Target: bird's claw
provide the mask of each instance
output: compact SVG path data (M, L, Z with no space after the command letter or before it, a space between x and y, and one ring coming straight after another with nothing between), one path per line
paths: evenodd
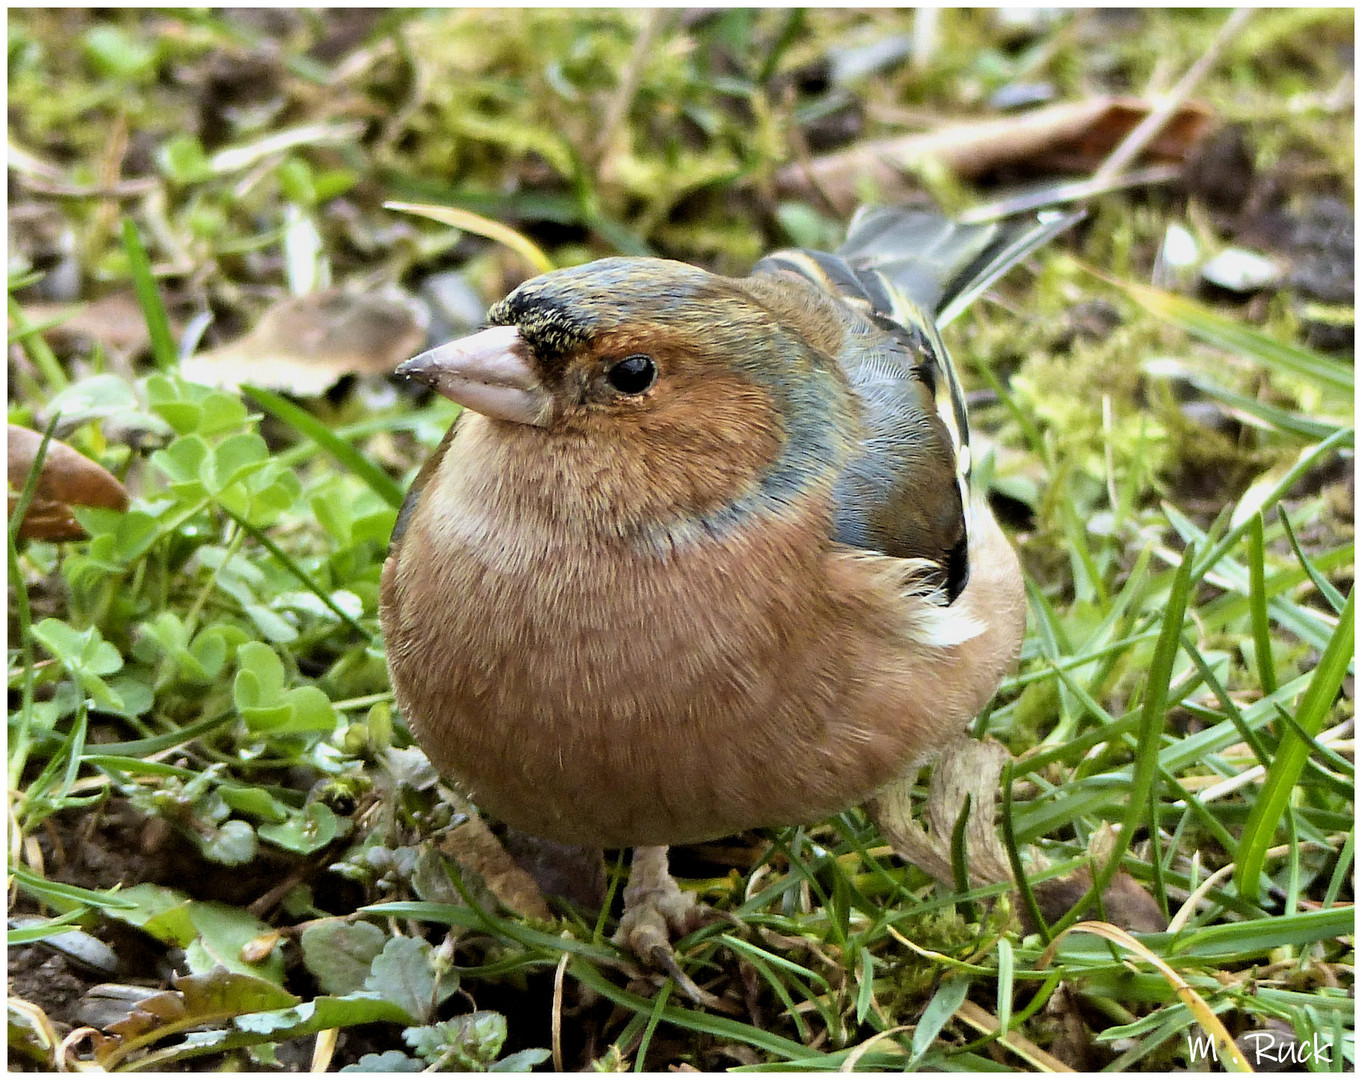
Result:
M684 936L708 922L707 910L697 903L693 895L681 890L668 871L666 848L637 848L634 854L634 862L624 896L626 906L613 941L647 965L670 976L686 996L704 1008L727 1013L735 1011L735 1005L699 987L679 965L672 944L673 940Z

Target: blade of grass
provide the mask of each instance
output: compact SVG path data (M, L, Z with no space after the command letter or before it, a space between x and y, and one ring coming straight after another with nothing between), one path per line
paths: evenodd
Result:
M1204 563L1196 572L1197 580L1204 579L1219 588L1235 593L1237 597L1221 597L1203 606L1200 613L1203 625L1232 629L1241 609L1248 612L1250 590L1248 569L1229 556L1227 551L1222 553L1214 565ZM1284 591L1291 574L1304 574L1293 569L1275 574L1264 584L1269 612L1278 624L1322 651L1333 629L1333 621L1323 613L1292 603L1290 599L1275 594ZM1163 508L1170 523L1184 540L1200 542L1204 535L1191 520L1166 503ZM1236 541L1250 525L1251 515L1242 528L1234 532Z
M1230 518L1231 526L1223 536L1213 542L1214 528L1206 531L1206 550L1193 576L1198 582L1206 571L1217 564L1250 527L1255 512L1276 504L1311 469L1333 451L1352 445L1354 431L1350 428L1340 431L1319 443L1302 451L1295 465L1269 486L1252 485L1234 507ZM1171 522L1182 517L1172 505L1166 502L1162 505Z
M61 809L79 773L88 724L87 701L82 698L70 731L61 741L59 749L47 762L40 774L22 791L21 820L26 828L31 828L34 824ZM50 791L60 770L62 778L55 791Z
M1215 1040L1218 1057L1230 1071L1253 1072L1219 1018L1203 999L1182 976L1148 947L1125 931L1106 923L1088 922L1070 928L1064 933L1090 933L1103 938L1137 955L1153 966L1167 981L1179 998L1192 1012L1201 1028ZM1041 957L1041 965L1048 964L1063 938L1057 938Z
M911 1042L912 1056L905 1067L910 1071L929 1049L945 1025L960 1007L966 998L973 981L969 978L954 974L945 978L918 1020Z
M1287 837L1287 878L1284 890L1283 911L1288 914L1295 913L1299 908L1301 880L1300 850L1296 812L1288 803L1284 817Z
M1256 900L1260 878L1267 852L1310 751L1310 746L1291 729L1283 734L1259 795L1252 805L1235 857L1237 868L1235 878L1240 894L1250 901ZM1314 672L1296 711L1296 721L1311 737L1319 732L1347 672L1354 646L1354 593L1350 591L1337 627Z
M86 908L76 907L65 913L36 925L26 925L20 928L11 927L7 932L7 946L15 947L47 939L70 930L73 924L84 918L88 911Z
M1187 1030L1195 1022L1189 1010L1180 1003L1162 1008L1136 1024L1120 1026L1103 1031L1098 1039L1105 1044L1118 1039L1132 1044L1105 1067L1114 1073L1134 1072L1138 1063ZM1232 1003L1218 1003L1212 1008L1222 1010L1232 1008ZM1141 1036L1136 1033L1142 1023L1145 1028L1154 1027L1153 1031L1147 1031Z
M1193 956L1227 964L1237 957L1266 956L1275 949L1305 945L1353 934L1355 910L1350 906L1333 907L1287 915L1279 915L1197 928L1179 935L1148 935L1146 940L1164 955Z
M133 285L147 325L153 357L158 368L164 371L174 370L178 362L177 352L157 283L152 271L150 261L133 219L124 217L122 225L123 244L130 264Z
M1053 937L1048 924L1040 910L1039 905L1023 866L1015 834L1013 814L1013 774L1015 762L1009 758L1005 765L1001 783L1002 793L1002 805L1000 815L1000 823L1004 846L1007 852L1013 877L1032 925L1038 930L1048 946Z
M1174 323L1192 335L1232 354L1250 359L1272 370L1306 379L1321 389L1340 391L1351 396L1355 384L1352 367L1326 355L1278 341L1238 320L1225 317L1202 305L1170 293L1134 282L1117 282L1132 297L1154 315Z
M989 1015L987 1011L970 1000L965 1000L955 1015L955 1019L981 1033L983 1037L953 1051L949 1058L949 1067L963 1072L969 1059L966 1055L972 1051L977 1052L994 1043L1009 1050L1040 1073L1062 1073L1073 1072L1071 1068L1016 1031L1007 1031L1000 1026L998 1018ZM991 1068L998 1068L996 1062L983 1059Z
M1075 503L1069 500L1060 500L1059 508L1064 527L1064 547L1068 548L1075 596L1078 601L1093 601L1103 613L1109 608L1109 601L1102 575L1097 566L1089 544L1086 523L1080 516Z
M185 744L215 729L232 723L236 717L235 709L206 718L172 731L142 739L123 742L97 744L89 748L102 756L125 756L141 758Z
M968 859L966 848L966 830L971 808L971 795L966 793L963 804L952 830L950 851L952 873L956 892L961 894L969 892ZM961 913L967 923L977 922L977 915L973 902L961 901L960 906Z
M1326 439L1348 425L1344 417L1332 421L1315 419L1221 388L1209 380L1193 375L1188 381L1201 392L1229 406L1228 412L1247 424L1269 430L1296 436L1312 441Z
M1352 781L1355 775L1355 765L1322 743L1303 729L1295 717L1279 706L1277 712L1279 721L1283 726L1282 730L1290 729L1295 736L1308 743L1310 751L1305 767L1321 781L1329 785L1340 798L1350 802L1355 794ZM1341 781L1325 768L1326 763L1347 780ZM1314 761L1316 755L1324 764Z
M855 1015L857 1024L863 1024L869 1015L874 999L874 985L875 959L869 948L862 946L859 957L860 963L860 972Z
M1340 852L1336 865L1321 903L1324 909L1330 909L1335 903L1354 860L1356 829L1350 830Z
M466 906L425 901L395 901L366 905L360 908L360 912L391 916L458 927L468 930L488 931L505 937L524 947L541 952L545 964L556 964L562 952L566 951L593 961L607 964L618 963L618 949L555 935L532 927L516 920L498 917L470 904ZM465 892L459 879L454 878L454 883L461 893Z
M1150 785L1149 808L1149 838L1150 846L1149 861L1152 871L1152 891L1165 924L1170 916L1162 853L1162 845L1157 785ZM1166 782L1170 778L1160 777ZM1189 805L1195 800L1189 800Z
M1050 660L1050 664L1055 668L1070 671L1101 661L1108 661L1111 667L1122 658L1122 654L1132 647L1157 638L1157 628L1151 628L1135 633L1131 633L1108 644L1066 657L1059 661ZM1054 671L1048 667L1008 678L1001 684L1000 695L1010 695L1034 683L1055 678ZM1146 547L1146 552L1153 550Z
M42 335L40 325L29 322L20 304L13 296L8 295L8 314L12 327L9 332L9 341L20 343L35 367L47 382L46 390L53 394L69 386L69 380L57 357Z
M1032 452L1038 456L1044 457L1046 440L1036 422L1006 389L996 374L987 363L977 363L975 367L976 372L990 387L1019 426Z
M783 56L799 37L806 23L806 11L802 8L792 8L787 13L779 33L767 52L757 75L756 81L758 85L764 85L774 76Z
M659 1018L681 1029L731 1039L756 1047L787 1061L794 1061L808 1056L808 1049L799 1043L735 1020L689 1009L666 1006L659 1010ZM654 1006L649 999L622 989L607 979L591 964L575 956L568 971L580 982L616 1004L632 1012L650 1012Z
M1262 514L1260 510L1253 517L1248 535L1248 566L1250 578L1250 611L1256 662L1261 686L1265 693L1272 694L1278 687L1273 659L1265 588L1264 553L1264 524Z
M471 211L449 206L429 205L387 200L383 208L423 217L497 242L517 253L527 262L534 274L543 274L555 269L552 261L542 250L525 236L506 225Z
M1343 594L1328 581L1318 570L1302 549L1301 545L1284 507L1278 503L1277 513L1299 562L1306 573L1336 614L1341 611L1345 601Z
M1310 577L1303 568L1293 566L1269 575L1265 582L1269 615L1281 627L1322 652L1337 622L1334 615L1303 606L1287 595ZM1227 558L1206 580L1227 592L1200 607L1199 618L1208 632L1222 631L1238 635L1240 622L1249 612L1247 570ZM1316 570L1321 572L1347 569L1350 574L1355 552L1354 545L1349 542L1319 554L1312 560Z
M1187 635L1182 640L1184 653L1191 658L1203 679L1217 699L1225 716L1236 726L1243 740L1250 748L1260 764L1266 767L1270 760L1270 754L1256 732L1248 725L1236 703ZM1275 694L1278 688L1274 685L1271 690L1264 690L1269 694Z
M1179 648L1187 602L1191 592L1191 575L1196 556L1196 545L1189 545L1178 568L1167 599L1160 635L1150 662L1138 731L1138 743L1132 771L1126 813L1112 850L1102 866L1093 876L1093 883L1086 897L1072 908L1051 930L1059 934L1073 924L1093 901L1104 896L1133 838L1135 830L1144 822L1159 774L1161 736L1163 732L1173 666Z
M123 910L136 907L135 902L121 897L116 890L93 890L63 883L50 881L11 863L8 867L8 873L19 888L38 901L67 911L72 906L83 906Z
M49 330L62 325L87 310L89 304L77 304L47 318L13 325L8 334L8 343L13 344L20 341L27 334L42 334ZM16 311L12 296L10 313L12 321ZM55 361L55 353L48 353Z
M85 752L80 761L93 767L106 770L121 781L126 781L129 776L151 776L177 778L187 781L199 774L196 770L169 765L163 762L145 761L140 758L127 756ZM103 750L103 744L99 744L99 748Z
M1000 1033L1007 1034L1011 1021L1012 1001L1014 990L1014 956L1011 944L1007 939L999 939L997 946L998 960L998 977L996 997L997 1004L996 1011Z
M636 1056L634 1067L634 1072L643 1072L647 1051L675 983L670 977L665 981L654 1000L654 1006L650 1014L645 1028L642 1034Z
M243 384L241 389L263 409L282 422L290 426L331 454L341 466L362 480L378 495L393 508L400 507L404 498L402 488L380 468L370 461L352 445L339 436L306 410L279 395L267 390Z
M357 622L334 602L296 563L293 559L276 544L259 528L224 505L222 509L247 533L270 552L285 570L314 595L347 626L372 644L376 636Z
M60 416L56 414L49 421L21 491L10 510L7 525L7 566L20 637L23 675L19 721L9 748L8 775L10 791L18 790L31 747L35 686L34 682L35 662L31 607L18 556L18 531L35 495L43 464Z
M1062 623L1049 601L1028 575L1025 581L1030 613L1029 624L1035 627L1043 655L1056 664L1063 658L1071 655L1074 651L1064 632ZM1078 712L1071 701L1067 687L1061 686L1060 697L1062 708L1059 723L1047 734L1044 744L1055 743L1066 744L1073 738Z
M747 953L747 959L780 1001L794 1024L801 1042L807 1044L812 1037L808 1024L782 980L775 973L765 959L775 956L757 949L755 954Z
M804 835L801 829L794 832L796 844L789 843L784 835L776 837L775 844L789 862L793 877L806 883L817 901L818 907L825 911L831 908L833 902L802 853L794 849ZM835 936L835 943L841 948L846 947L846 937L840 920L833 920L830 927Z

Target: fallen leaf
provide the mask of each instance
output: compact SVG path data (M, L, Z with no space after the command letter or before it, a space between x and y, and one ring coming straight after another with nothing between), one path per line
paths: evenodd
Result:
M1045 1005L1044 1014L1049 1026L1055 1029L1048 1051L1072 1071L1089 1072L1093 1066L1095 1040L1093 1034L1085 1023L1074 994L1065 983L1060 983Z
M501 904L523 918L551 919L550 910L533 877L515 862L479 815L474 811L464 821L448 829L438 840L438 849L463 868L477 874Z
M1103 895L1102 908L1105 921L1129 931L1139 933L1158 933L1168 929L1168 923L1155 899L1142 884L1125 870L1117 872ZM1053 924L1066 915L1083 897L1092 886L1092 872L1084 866L1069 876L1034 883L1033 892L1042 915L1048 924ZM1032 925L1024 905L1017 905L1025 933L1037 932L1039 928ZM1089 904L1079 915L1084 918L1097 918L1096 906Z
M125 1018L105 1027L108 1037L96 1043L96 1060L111 1071L132 1052L145 1048L161 1038L202 1026L216 1027L236 1016L270 1010L283 1009L298 1003L298 998L267 981L219 968L205 974L172 977L172 989L141 1000Z
M598 910L604 901L606 888L605 868L601 850L554 842L517 831L507 827L501 835L501 843L513 860L530 875L543 893L569 900L586 910Z
M33 498L16 535L21 539L66 540L85 538L86 533L70 513L71 506L89 506L125 510L128 504L127 492L116 478L101 466L60 441L54 439L49 442ZM13 513L19 495L32 468L42 441L42 434L11 423L7 431L9 514Z
M866 184L872 186L880 201L893 202L906 196L914 186L906 173L934 158L962 179L974 178L1008 164L1023 163L1036 168L1084 173L1093 170L1150 111L1153 104L1138 98L1103 96L1080 102L1063 103L1022 113L948 124L928 132L861 142L845 150L785 166L776 174L776 187L783 194L807 195L814 188L840 206L854 206ZM1203 106L1188 103L1178 110L1144 153L1146 158L1158 162L1180 162L1209 126L1213 115Z
M972 809L965 827L966 862L972 884L977 886L1012 880L1009 861L993 824L1002 770L1011 754L997 741L965 738L946 748L933 768L925 814L930 833L912 817L913 774L899 779L878 791L865 808L895 852L950 888L954 885L950 846L955 824L968 795Z
M25 305L23 311L30 324L52 324L46 334L50 340L57 341L86 338L99 342L112 350L127 354L137 353L149 343L149 336L145 316L135 295L131 290L120 290L108 294L88 304L73 308L69 305L39 302ZM177 337L181 328L172 321L172 331Z
M318 397L347 374L386 375L425 345L427 317L423 308L406 298L331 290L288 299L268 310L250 333L234 342L191 357L182 364L181 373L188 380L213 386L236 387L244 383L287 392L300 397Z

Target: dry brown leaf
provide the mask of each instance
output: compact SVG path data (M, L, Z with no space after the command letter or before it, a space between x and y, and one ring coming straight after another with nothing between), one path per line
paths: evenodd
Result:
M127 492L119 481L101 466L63 443L54 439L49 442L33 498L18 532L20 539L67 540L83 538L87 535L71 514L70 506L87 506L126 510L128 503ZM11 515L42 443L42 434L11 423L7 431L9 510Z
M951 835L968 794L972 811L965 826L966 860L972 884L978 886L1011 880L1010 864L994 826L1000 776L1011 754L996 740L980 741L966 737L947 748L934 766L925 814L930 834L911 815L914 774L903 777L882 788L865 808L895 852L949 887L954 881L951 860Z
M1061 982L1044 1006L1044 1015L1048 1022L1047 1026L1055 1029L1048 1052L1072 1071L1087 1072L1092 1069L1096 1042L1094 1034L1085 1023L1075 995L1065 983Z
M1102 897L1102 909L1106 921L1128 931L1139 933L1156 933L1168 930L1168 923L1155 899L1142 884L1125 870L1117 872ZM1049 925L1059 921L1078 903L1092 886L1092 873L1085 866L1068 876L1034 883L1033 892L1042 915ZM1024 907L1019 907L1025 933L1037 932L1038 928L1030 925L1029 915ZM1081 917L1096 917L1096 906L1090 904L1080 913Z
M545 900L533 878L514 861L480 816L474 811L461 823L447 830L438 841L439 850L461 866L476 873L500 902L507 908L523 918L550 919L551 914Z
M104 1031L113 1038L102 1037L95 1041L95 1059L103 1068L112 1071L133 1053L144 1049L161 1037L181 1033L194 1027L215 1027L236 1016L289 1007L300 1000L282 988L257 977L227 970L219 966L204 974L172 977L172 989L139 1000L125 1018L107 1026Z
M565 844L537 837L505 827L500 834L501 843L513 860L531 876L545 895L566 899L586 910L598 910L604 902L607 884L602 850Z
M890 203L909 194L916 186L905 173L934 158L961 178L973 178L1005 165L1022 163L1039 168L1089 173L1149 114L1153 103L1138 98L1104 96L1081 102L1058 104L1024 113L950 124L928 132L863 142L848 149L784 167L776 176L777 188L784 194L808 194L812 189L824 193L837 205L850 208L859 200L863 185L871 185L880 199ZM1206 107L1188 103L1178 110L1144 153L1147 160L1178 163L1209 127L1213 115Z
M99 342L114 351L131 354L139 351L149 343L149 336L145 316L135 295L130 289L110 293L75 310L69 305L40 302L24 305L24 316L30 324L44 324L57 319L45 335L54 342L86 337ZM172 319L172 333L178 335L180 328Z
M331 290L285 300L266 312L252 332L236 341L190 358L182 364L181 374L190 381L233 388L245 383L306 397L319 396L347 374L385 375L422 348L425 342L426 318L424 311L408 299Z

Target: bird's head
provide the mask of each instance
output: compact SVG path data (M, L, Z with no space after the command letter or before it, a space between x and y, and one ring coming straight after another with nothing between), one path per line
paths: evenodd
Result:
M717 276L683 263L647 258L610 258L532 278L488 310L488 329L422 353L397 370L493 421L515 425L504 432L519 441L536 432L546 454L571 442L638 474L640 482L670 493L677 509L699 514L759 494L788 499L811 478L821 479L848 451L838 410L852 407L836 361L742 281Z

